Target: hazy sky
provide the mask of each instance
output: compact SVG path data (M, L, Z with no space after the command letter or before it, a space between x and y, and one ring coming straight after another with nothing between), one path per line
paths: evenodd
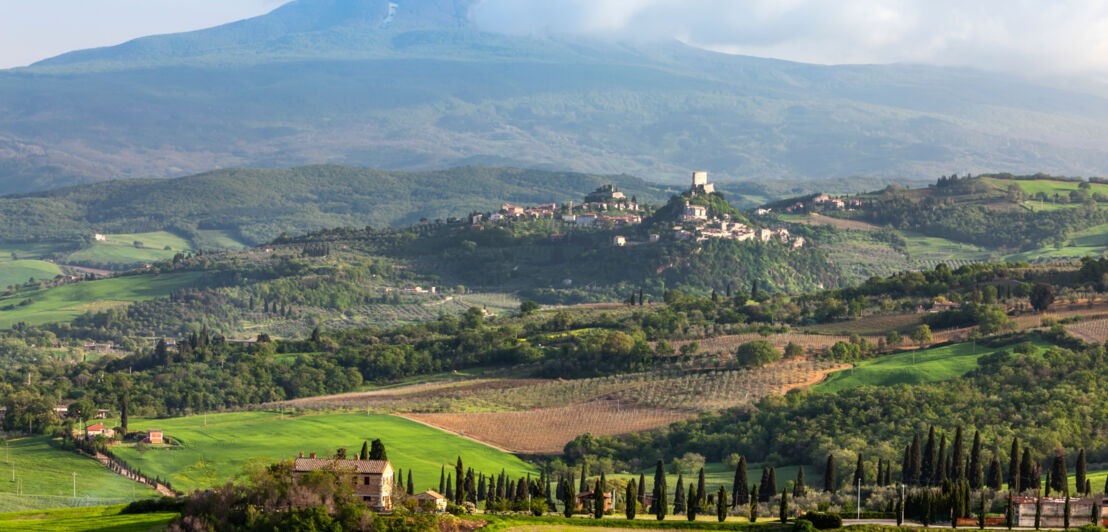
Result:
M1108 74L1108 0L555 0L482 0L473 13L479 24L489 29L521 33L587 33L620 37L676 38L715 50L820 63L917 62L1011 70L1042 74ZM267 12L285 0L0 0L0 67L18 66L74 49L115 44L142 35L197 29Z

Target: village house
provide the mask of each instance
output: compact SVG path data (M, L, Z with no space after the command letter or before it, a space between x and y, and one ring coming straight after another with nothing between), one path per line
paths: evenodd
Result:
M1091 517L1094 507L1098 507L1099 522L1094 523L1099 526L1103 526L1108 516L1108 498L1094 497L1096 498L1069 498L1070 512L1069 526L1075 528L1093 522ZM1044 529L1062 529L1065 525L1065 513L1066 497L1042 497L1041 502L1041 512L1039 526ZM1016 526L1021 527L1035 527L1036 497L1015 497L1012 502L1015 508Z
M427 490L427 491L414 495L413 497L417 502L418 506L422 508L433 505L434 511L441 513L446 511L447 507L447 501L445 497L437 492L432 490Z
M152 444L163 444L165 443L162 430L149 430L146 437L143 439L143 443Z
M501 221L501 220L505 219L505 215L502 214L498 212L496 213L492 213L489 218L490 221Z
M392 497L394 470L387 460L356 460L317 458L313 452L306 459L301 452L293 464L293 480L313 471L333 471L351 474L354 494L362 499L371 510L387 512L392 510Z
M86 427L86 436L89 438L94 438L97 436L102 435L106 438L110 438L114 436L114 430L111 429L101 424L98 423L93 425Z
M621 235L617 235L613 237L613 245L617 247L622 247L626 246L627 242L626 238Z
M501 213L507 216L520 216L524 214L524 207L516 206L506 203L502 205L500 212Z
M591 491L579 493L576 497L576 509L581 510L587 500L590 504L595 502L593 498L593 492ZM607 512L614 509L612 493L604 492L604 511Z
M621 200L626 199L625 194L617 190L613 184L604 184L593 192L588 194L585 199L585 203L613 203L617 200Z
M575 220L575 224L579 226L591 226L595 224L597 220L597 215L593 214L581 214L576 216Z
M681 216L681 221L704 221L708 219L708 211L706 207L699 205L693 205L686 201L684 209Z

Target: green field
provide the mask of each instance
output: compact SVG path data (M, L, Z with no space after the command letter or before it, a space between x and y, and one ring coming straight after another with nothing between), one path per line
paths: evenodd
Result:
M74 506L74 473L76 473L76 485L77 503L112 504L122 503L137 498L145 498L155 495L152 489L113 473L94 460L54 446L52 441L45 437L30 437L8 441L6 452L7 460L0 465L0 511L17 511ZM19 480L22 481L22 496L18 495ZM0 447L0 459L5 458L5 450ZM16 482L11 481L13 465Z
M178 514L166 513L136 514L120 514L121 506L97 506L95 507L73 508L44 511L34 511L0 514L0 530L15 530L33 532L37 531L48 532L90 532L94 531L133 532L159 531L165 529Z
M1005 190L1013 183L1017 184L1026 194L1033 195L1042 192L1050 196L1056 193L1062 196L1068 196L1069 192L1078 189L1079 183L1075 182L1050 180L1046 179L1026 180L1017 180L986 178L980 178L985 182L995 186L1001 190ZM1090 194L1098 192L1108 194L1108 185L1097 183L1091 183L1091 188L1088 189Z
M171 259L176 253L189 251L193 247L189 241L169 232L158 232L127 234L113 234L105 235L106 241L93 242L90 246L70 254L65 259L68 263L123 267L127 267ZM135 245L141 242L141 247Z
M29 279L42 280L52 279L63 272L56 264L37 260L23 260L9 261L0 261L0 287L25 284Z
M1061 248L1047 247L1006 257L1007 260L1032 260L1042 258L1078 258L1089 255L1100 256L1108 252L1108 224L1102 224L1072 234Z
M908 250L912 261L916 263L961 262L969 262L984 261L989 259L989 251L974 245L957 242L941 238L924 236L914 233L902 231L902 236L908 244Z
M15 323L24 322L32 325L69 320L88 311L101 310L126 303L153 299L170 295L174 290L192 285L203 274L191 272L167 275L137 275L81 282L45 289L23 292L0 299L0 306L15 305L13 309L0 311L0 328L9 328ZM23 305L28 299L30 303Z
M970 343L962 343L930 349L903 352L860 362L854 369L843 370L830 375L827 380L812 387L816 392L835 392L860 386L889 386L899 384L915 384L927 382L936 382L954 379L977 367L977 358L1005 348L988 348Z
M344 447L352 454L356 454L364 441L379 438L384 442L394 467L412 471L417 490L438 489L440 466L454 464L460 454L467 467L490 474L504 469L514 477L538 473L533 467L514 456L475 442L395 416L356 414L328 414L283 418L277 412L247 412L208 415L206 428L203 416L157 420L131 420L131 430L160 429L168 436L181 442L181 448L151 450L140 456L133 446L119 447L117 454L149 475L156 475L169 479L176 489L185 491L217 485L242 472L244 466L257 459L272 461L295 457L300 452L331 456L337 448Z

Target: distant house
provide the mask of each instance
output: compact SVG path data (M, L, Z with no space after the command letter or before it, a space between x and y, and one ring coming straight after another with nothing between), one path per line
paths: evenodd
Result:
M144 438L143 443L152 444L163 444L165 443L162 430L149 430L146 437Z
M314 471L332 471L352 474L353 493L363 500L372 511L392 511L393 468L390 463L384 460L355 460L316 458L313 452L306 459L301 452L293 464L293 478L295 479Z
M627 242L625 236L618 235L613 237L613 245L618 247L622 247L626 246Z
M427 490L427 491L414 495L414 498L420 507L422 507L426 504L433 504L436 512L445 512L447 508L447 501L444 496L432 490Z
M94 234L94 240L100 242L106 241L106 236L103 234Z
M110 438L115 435L113 430L101 424L96 424L86 427L86 433L87 437L92 438L101 435L105 436L106 438Z
M595 224L597 220L597 216L594 214L581 214L576 216L575 223L580 226L591 226Z
M576 497L577 501L577 508L578 510L582 509L586 500L591 503L594 502L593 493L592 491L579 493ZM606 512L611 510L614 508L613 503L613 498L611 493L604 493L604 511Z
M68 405L55 405L54 410L55 414L59 417L66 417L68 414Z
M707 220L708 216L708 211L706 207L699 205L693 205L686 201L684 209L680 218L684 221L698 221Z
M110 416L111 412L110 410L106 409L98 409L97 413L94 417L96 418L94 419L105 419Z

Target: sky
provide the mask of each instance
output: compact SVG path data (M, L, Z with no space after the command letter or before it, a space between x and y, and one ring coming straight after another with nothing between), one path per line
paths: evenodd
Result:
M1098 0L529 0L478 0L472 15L481 28L523 34L582 34L639 39L677 39L712 50L825 64L906 62L962 66L1045 75L1108 75L1108 1ZM139 36L197 29L264 13L280 5L285 0L0 0L0 67L19 66L75 49L116 44Z

